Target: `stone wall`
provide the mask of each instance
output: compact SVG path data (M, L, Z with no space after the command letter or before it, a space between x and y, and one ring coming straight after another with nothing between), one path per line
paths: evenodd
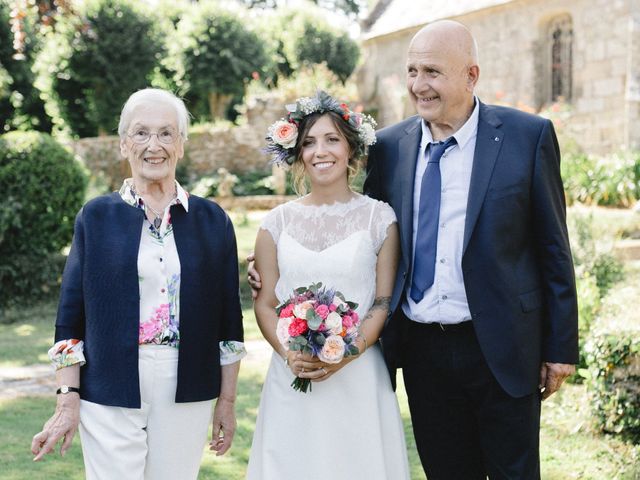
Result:
M264 139L268 126L285 113L284 100L275 95L266 95L248 100L243 124L233 127L220 127L205 131L198 129L190 134L185 146L185 155L178 167L184 167L193 180L200 176L215 173L221 166L234 173L240 173L258 169L268 170L268 159L261 151L265 144ZM101 176L110 189L117 189L122 184L122 179L130 175L129 164L120 156L119 139L116 135L107 137L87 138L71 142L70 147L82 160L92 174Z
M540 95L548 88L544 83L549 81L545 29L549 20L561 14L570 14L573 24L573 96L570 106L571 117L567 127L580 145L589 152L604 153L624 146L640 148L640 129L636 126L640 116L640 73L638 66L640 59L640 2L636 0L520 0L453 17L468 26L478 41L481 71L477 94L486 103L502 103L534 111L549 105ZM421 26L369 39L363 43L365 62L359 74L359 84L363 99L377 109L381 125L387 125L415 113L404 91L406 52L410 39Z

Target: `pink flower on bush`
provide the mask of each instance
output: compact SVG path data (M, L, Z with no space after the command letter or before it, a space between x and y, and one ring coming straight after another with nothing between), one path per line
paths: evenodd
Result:
M317 306L316 305L315 310L316 314L322 318L323 320L327 318L327 316L329 313L329 308L327 305L321 304Z
M285 148L293 148L296 144L298 133L298 129L295 124L287 121L282 120L275 123L272 128L271 137L275 143L280 145Z
M345 343L342 337L338 335L332 335L327 337L323 346L322 350L319 352L318 357L320 360L326 363L339 363L342 359L344 357Z
M299 318L295 318L291 323L288 328L289 335L292 337L298 336L304 334L308 330L308 326L306 321Z

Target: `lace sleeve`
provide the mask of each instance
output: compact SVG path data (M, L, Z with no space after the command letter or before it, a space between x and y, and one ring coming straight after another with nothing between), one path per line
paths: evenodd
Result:
M385 240L387 235L388 227L392 224L397 222L395 212L387 203L380 201L376 201L376 204L374 208L370 229L373 242L376 253L377 255Z
M277 244L282 228L283 224L282 219L282 211L283 205L280 205L267 213L262 222L260 228L269 232L273 239L275 244Z

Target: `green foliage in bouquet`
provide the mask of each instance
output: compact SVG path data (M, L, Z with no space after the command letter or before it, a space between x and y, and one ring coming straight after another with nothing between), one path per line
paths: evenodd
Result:
M56 257L71 240L75 215L83 203L86 184L86 174L70 153L47 134L32 132L12 132L0 137L0 189L3 193L3 200L0 204L0 301L0 307L14 303L26 297L33 299L46 294L57 282L61 273L61 263Z
M588 390L592 401L592 408L599 428L605 432L620 435L636 444L640 444L640 313L636 305L637 301L640 296L640 272L635 272L626 285L613 289L604 301L599 317L590 334L585 348L589 369L581 372L587 379Z

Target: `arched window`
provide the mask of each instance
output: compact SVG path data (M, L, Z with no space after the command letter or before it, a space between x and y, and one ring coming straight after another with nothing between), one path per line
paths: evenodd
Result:
M549 100L553 102L558 101L570 101L572 96L572 50L573 36L572 21L570 15L563 15L550 20L547 37L550 49L550 96Z

